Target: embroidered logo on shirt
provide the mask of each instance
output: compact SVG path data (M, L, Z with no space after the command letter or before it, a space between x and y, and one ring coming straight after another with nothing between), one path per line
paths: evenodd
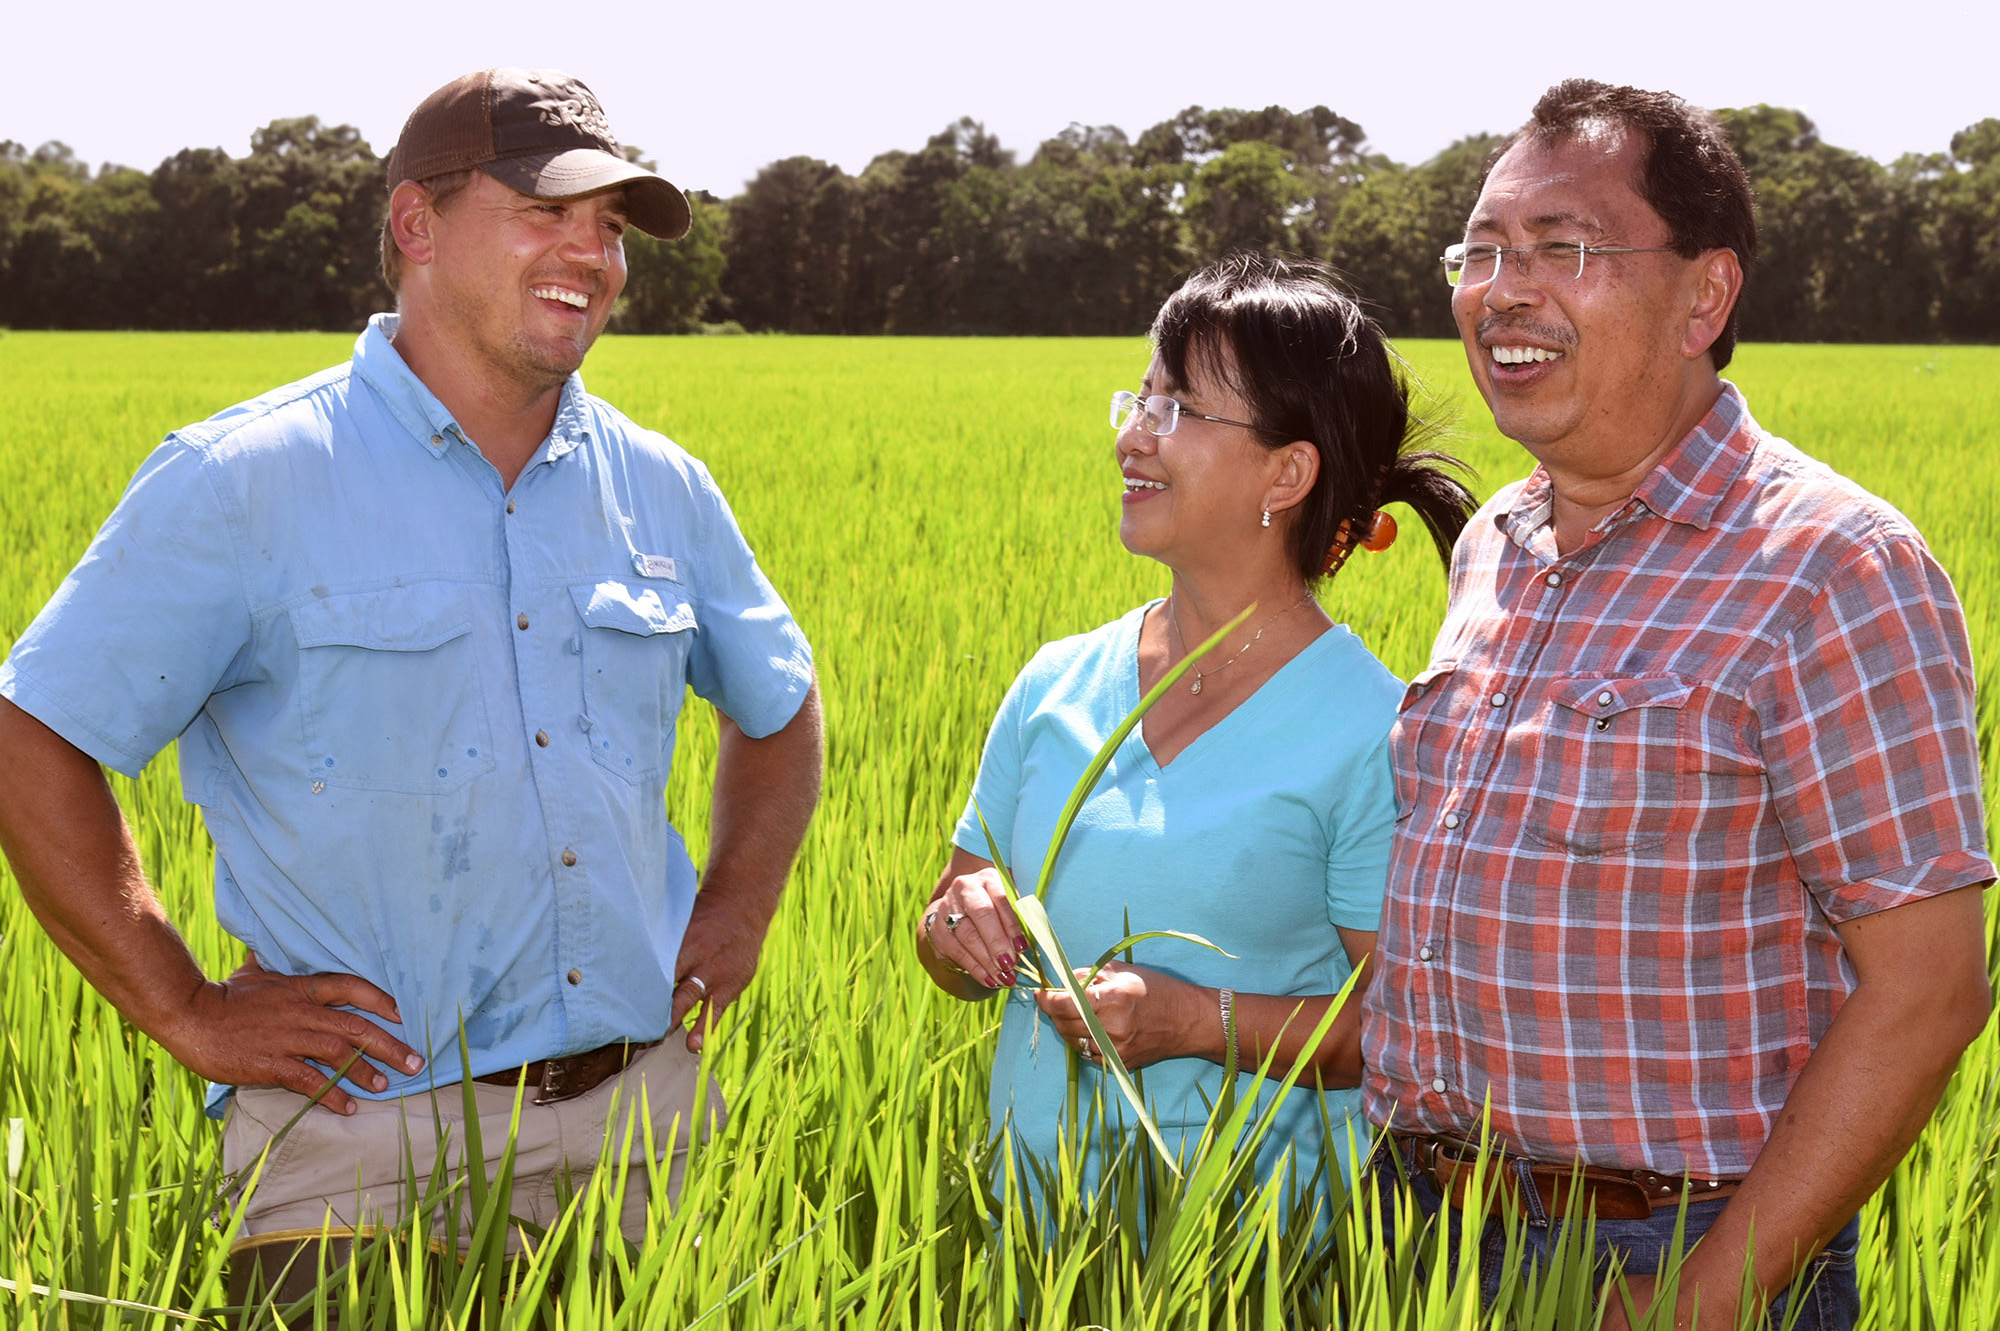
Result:
M651 555L634 553L633 564L636 573L641 577L656 578L678 581L676 561L671 557L659 555Z

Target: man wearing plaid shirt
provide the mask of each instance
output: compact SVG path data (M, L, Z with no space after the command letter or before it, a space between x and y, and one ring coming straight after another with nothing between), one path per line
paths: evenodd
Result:
M1449 610L1429 666L1410 684L1393 741L1401 819L1364 1027L1365 1101L1428 1212L1482 1213L1458 1144L1489 1129L1504 1152L1498 1195L1527 1213L1530 1252L1546 1253L1576 1179L1599 1218L1600 1255L1622 1254L1643 1311L1685 1189L1689 1242L1675 1318L1733 1327L1746 1264L1765 1298L1800 1298L1800 1327L1852 1325L1857 1211L1909 1148L1990 1008L1981 891L1994 877L1982 823L1971 661L1962 612L1949 580L1903 515L1758 426L1738 389L1719 378L1735 342L1734 308L1757 245L1749 184L1715 120L1674 97L1574 80L1552 89L1490 167L1465 238L1445 255L1455 314L1476 381L1500 428L1540 464L1486 504L1456 548ZM1502 1225L1485 1225L1481 1277L1493 1294Z

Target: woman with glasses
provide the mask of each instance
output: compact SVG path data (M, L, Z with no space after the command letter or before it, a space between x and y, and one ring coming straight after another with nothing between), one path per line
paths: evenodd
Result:
M1127 1114L1081 1018L1063 990L1032 990L1019 976L1030 943L1005 898L980 815L1019 884L1032 885L1071 787L1112 730L1186 653L1253 604L1256 611L1179 680L1120 747L1066 841L1044 904L1072 962L1081 966L1130 933L1169 929L1203 935L1231 957L1173 937L1137 943L1132 964L1109 963L1088 987L1095 1011L1127 1068L1141 1069L1147 1104L1172 1150L1191 1153L1219 1096L1233 1031L1241 1096L1275 1097L1254 1071L1271 1054L1275 1079L1307 1055L1300 1088L1283 1103L1257 1153L1260 1178L1285 1170L1295 1186L1349 1158L1346 1128L1360 1074L1358 995L1315 1049L1306 1045L1330 1002L1373 949L1396 809L1387 740L1404 687L1314 599L1357 546L1384 548L1395 530L1382 506L1399 501L1417 512L1445 560L1475 501L1444 469L1455 460L1414 446L1423 432L1379 330L1316 264L1237 255L1195 275L1165 302L1152 327L1154 355L1140 390L1112 395L1125 547L1170 569L1171 593L1094 631L1043 646L1010 688L989 733L974 793L953 835L951 856L915 928L920 961L940 988L967 1001L1006 995L990 1090L995 1131L1010 1130L1026 1186L1039 1197L1067 1131L1089 1195ZM1070 1059L1082 1062L1077 1117L1094 1122L1068 1123Z

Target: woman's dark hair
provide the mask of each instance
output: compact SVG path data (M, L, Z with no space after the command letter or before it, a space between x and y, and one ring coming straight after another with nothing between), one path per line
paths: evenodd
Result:
M1449 470L1470 471L1449 453L1417 447L1432 431L1410 411L1410 387L1377 327L1323 266L1303 260L1237 252L1194 274L1164 303L1150 330L1159 364L1175 385L1191 386L1190 363L1209 381L1226 384L1248 403L1251 420L1269 448L1299 439L1315 445L1320 465L1313 488L1297 508L1290 532L1291 558L1308 585L1337 568L1349 548L1368 532L1374 513L1388 502L1404 502L1420 516L1448 567L1453 543L1477 505L1472 494Z

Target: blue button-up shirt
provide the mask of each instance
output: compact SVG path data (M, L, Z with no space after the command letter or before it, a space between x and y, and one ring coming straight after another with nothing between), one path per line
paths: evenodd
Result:
M511 490L393 348L394 318L379 315L358 340L354 360L174 433L145 463L81 561L0 667L0 693L101 763L132 776L178 735L183 785L216 842L216 906L222 925L273 971L356 973L393 995L405 1024L390 1028L429 1060L415 1079L391 1068L386 1098L458 1079L461 1017L475 1075L667 1030L677 953L695 893L695 870L662 805L684 693L689 685L755 738L783 728L811 687L810 648L755 560L705 467L661 435L640 428L569 378L552 431Z

